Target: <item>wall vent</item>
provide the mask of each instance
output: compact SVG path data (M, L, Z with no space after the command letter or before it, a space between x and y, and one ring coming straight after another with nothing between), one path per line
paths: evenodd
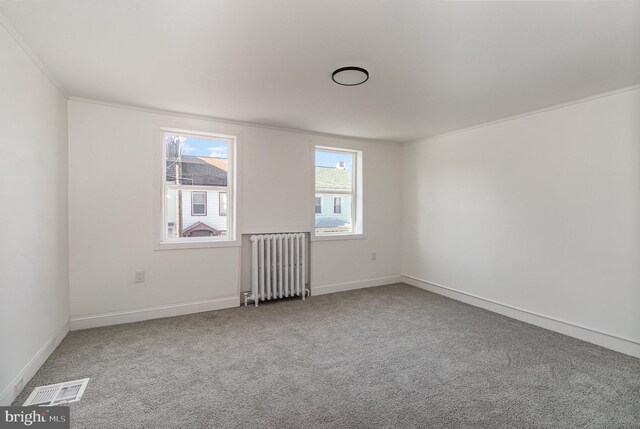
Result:
M31 406L36 405L51 406L80 401L90 379L88 378L61 383L36 387L22 406Z

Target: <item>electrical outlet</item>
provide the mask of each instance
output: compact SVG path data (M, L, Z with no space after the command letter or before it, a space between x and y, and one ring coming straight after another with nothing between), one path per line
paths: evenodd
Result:
M371 260L375 260L373 261L377 260L377 252L372 252L371 255Z
M145 282L145 271L143 270L139 270L135 272L135 282L137 283L141 283Z

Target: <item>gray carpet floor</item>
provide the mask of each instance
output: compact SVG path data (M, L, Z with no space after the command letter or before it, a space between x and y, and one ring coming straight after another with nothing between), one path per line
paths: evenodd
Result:
M82 401L71 405L72 427L81 428L473 428L640 428L640 360L402 284L398 284L315 297L306 301L292 300L178 317L71 332L28 385L15 403L20 405L35 386L76 379L92 377Z

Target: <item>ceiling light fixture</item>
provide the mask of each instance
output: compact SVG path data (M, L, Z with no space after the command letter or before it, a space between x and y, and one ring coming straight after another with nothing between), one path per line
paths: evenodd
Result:
M336 83L343 86L355 86L360 85L366 82L369 78L369 73L366 69L358 67L352 66L347 67L343 67L336 70L332 73L332 80Z

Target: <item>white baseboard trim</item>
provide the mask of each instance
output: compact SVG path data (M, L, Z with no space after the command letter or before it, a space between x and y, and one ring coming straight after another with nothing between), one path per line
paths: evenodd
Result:
M69 323L65 322L46 342L30 360L20 372L16 376L8 386L6 386L0 395L0 406L10 406L20 392L15 392L15 386L22 380L23 382L22 387L26 386L27 384L58 346L69 332Z
M85 329L155 319L216 310L236 307L240 306L240 296L228 297L176 304L121 311L85 316L72 317L70 320L70 330L76 330Z
M396 275L392 276L389 276L372 279L325 285L311 287L311 295L314 296L339 292L357 289L380 286L396 283L400 283L402 281L400 275Z
M640 342L624 338L542 314L505 304L466 292L408 275L402 275L402 281L407 284L438 294L512 318L597 345L632 356L640 358Z

